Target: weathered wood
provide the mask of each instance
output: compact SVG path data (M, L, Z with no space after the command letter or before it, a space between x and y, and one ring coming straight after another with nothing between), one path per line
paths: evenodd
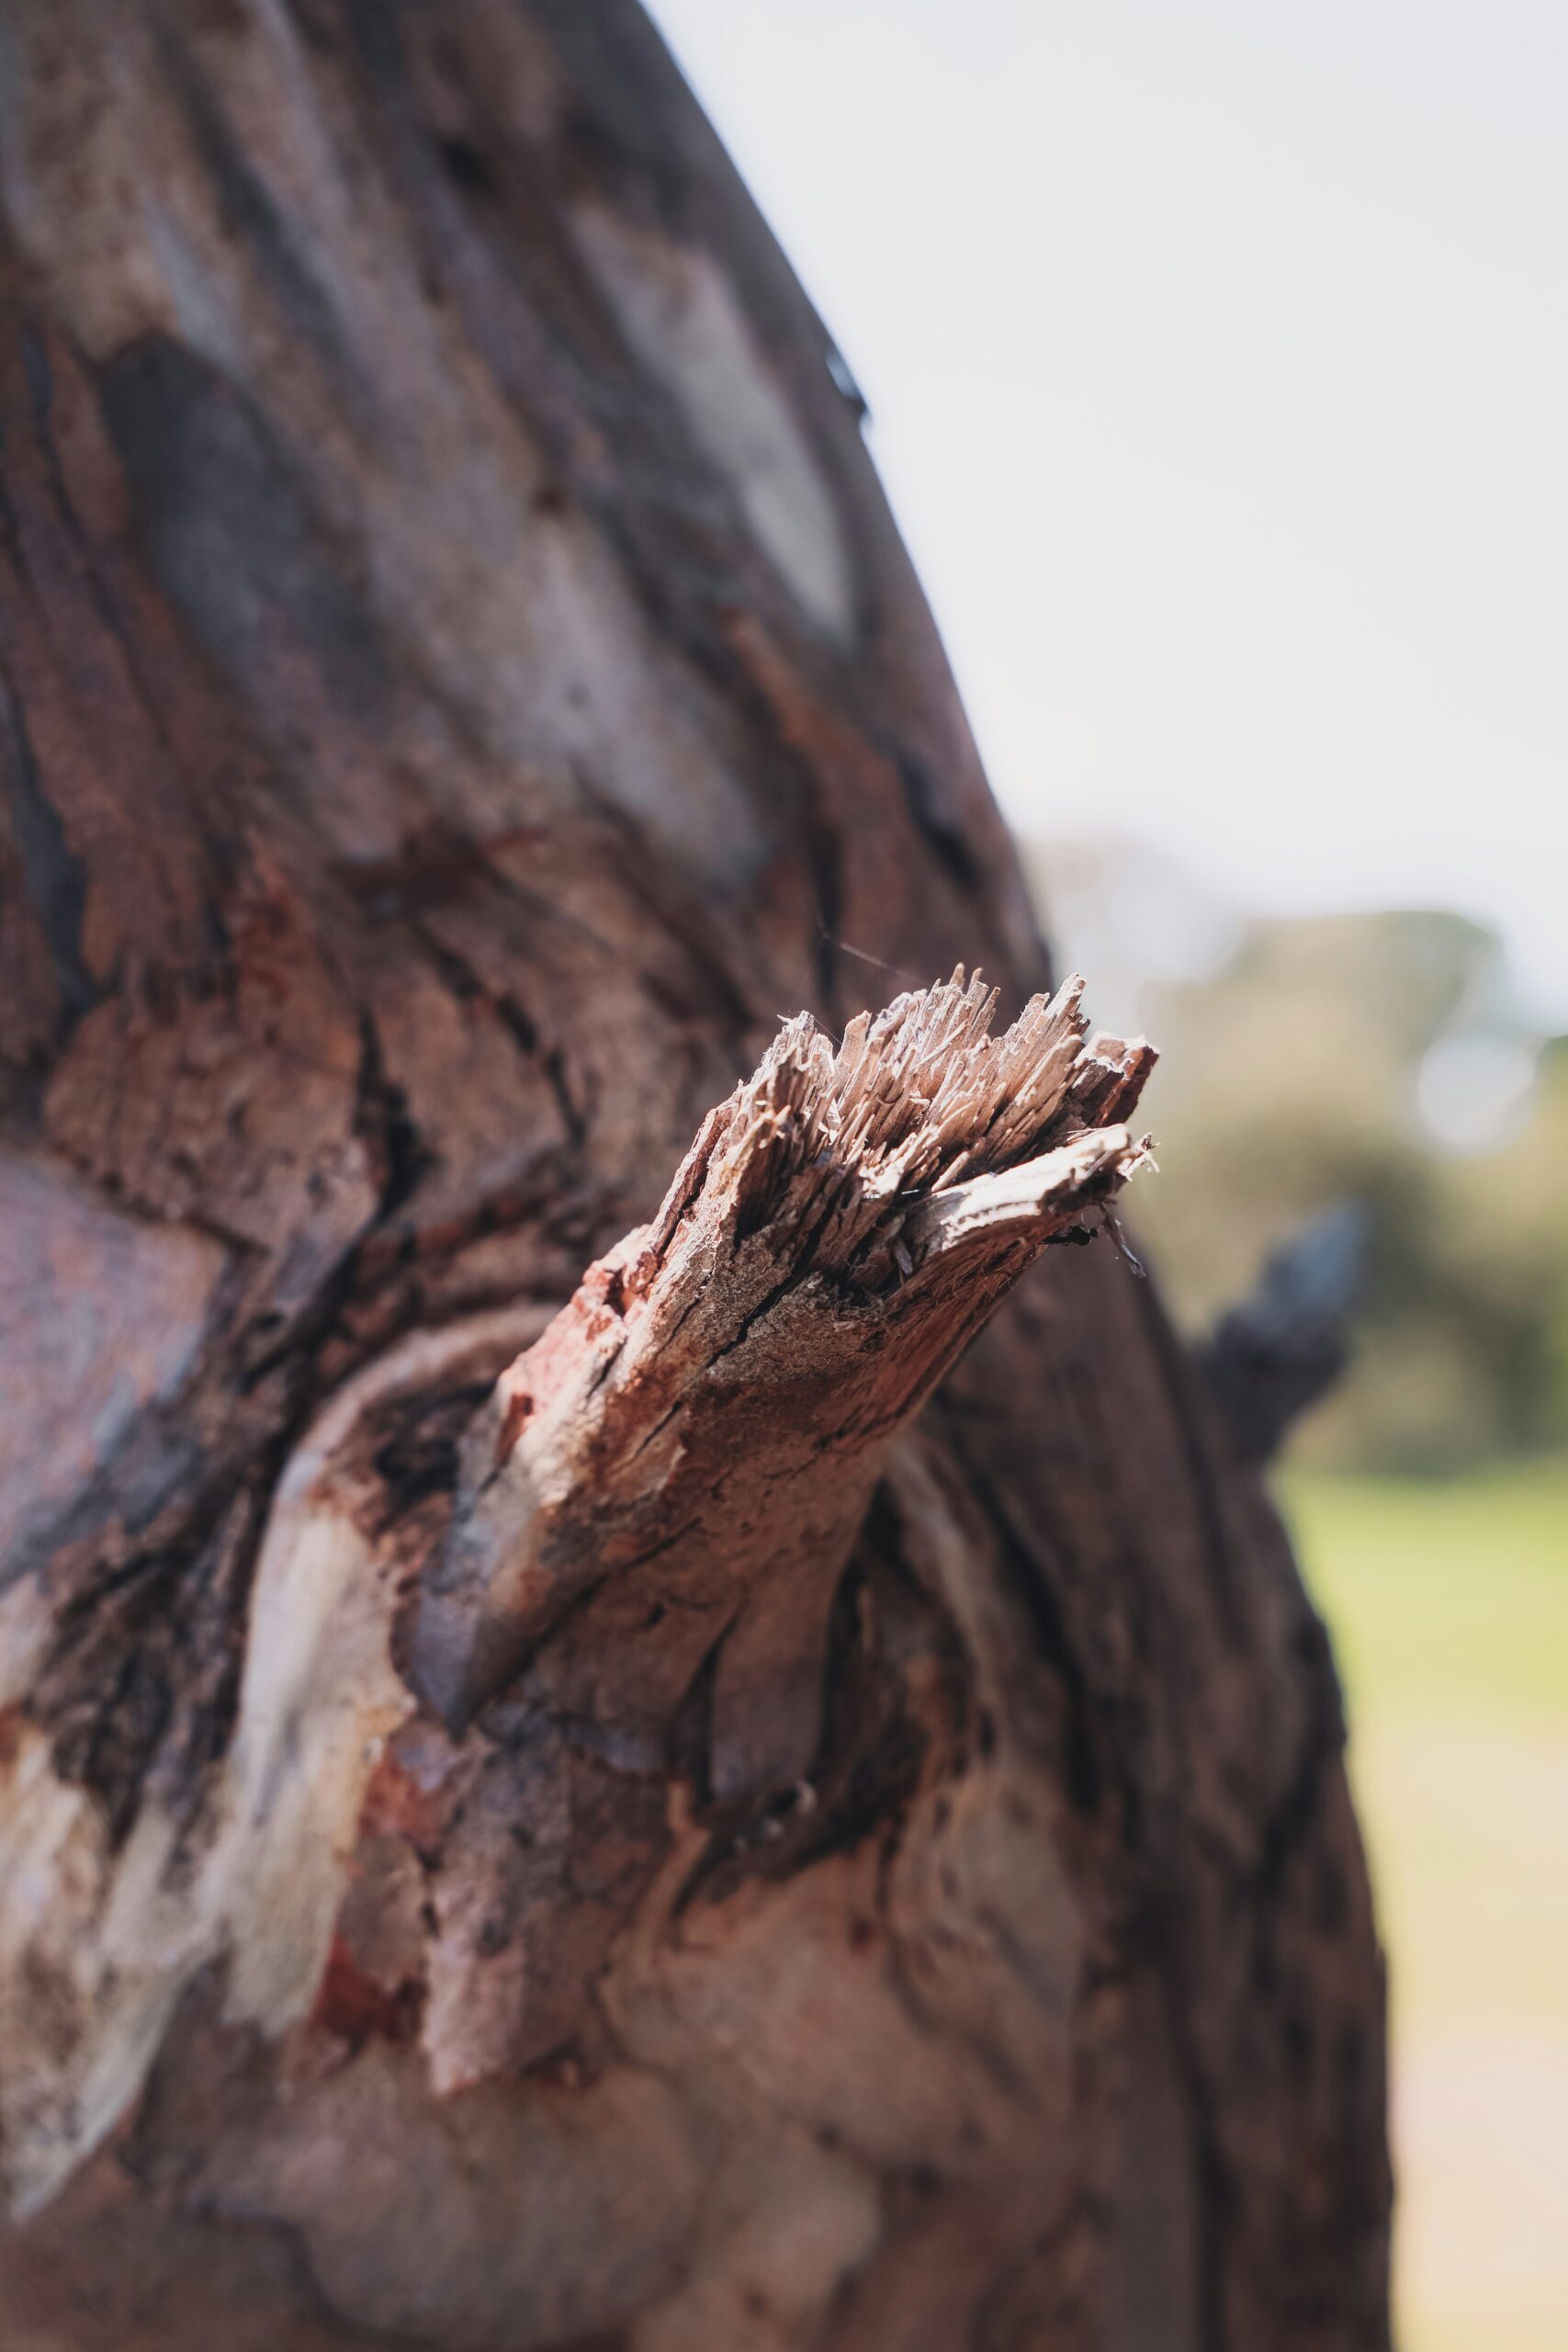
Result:
M843 1025L898 978L982 962L1011 1011L1048 983L1015 866L820 327L648 26L630 5L498 0L7 0L0 9L0 2155L16 2215L0 2245L0 2318L32 2348L370 2345L688 2347L1376 2346L1387 2341L1382 1993L1330 1658L1274 1520L1142 1283L1109 1247L1037 1251L1054 1215L1129 1165L1136 1057L1082 1062L1076 1023L1038 1009L993 1047L942 993L879 1035L892 1084L872 1159L927 1151L894 1211L842 1142L864 1040ZM927 1075L991 1073L932 1109L905 1050L928 1018L954 1024Z
M996 995L959 972L948 987L901 999L875 1022L858 1015L836 1052L807 1014L789 1025L747 1083L705 1120L657 1216L596 1265L567 1310L506 1375L466 1448L450 1541L422 1583L407 1660L412 1687L456 1729L509 1685L570 1611L575 1619L565 1671L552 1676L547 1704L660 1763L676 1706L705 1659L713 1664L705 1775L716 1794L763 1798L798 1781L817 1747L821 1653L832 1597L893 1439L1038 1250L1116 1192L1144 1150L1118 1118L1134 1105L1151 1057L1145 1047L1084 1047L1079 981L1049 1003L1037 997L1002 1039L988 1035ZM657 1641L637 1638L650 1615Z

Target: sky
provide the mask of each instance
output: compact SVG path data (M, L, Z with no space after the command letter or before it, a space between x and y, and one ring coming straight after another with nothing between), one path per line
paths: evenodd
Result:
M997 795L1015 828L1039 837L1122 832L1177 855L1201 883L1259 911L1442 904L1482 917L1503 932L1523 1009L1545 1025L1568 1028L1568 15L1559 0L654 0L652 11L871 402L870 445L941 626Z

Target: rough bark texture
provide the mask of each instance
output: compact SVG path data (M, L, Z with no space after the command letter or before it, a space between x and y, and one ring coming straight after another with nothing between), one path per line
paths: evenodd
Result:
M5 1342L0 1485L0 2319L26 2352L407 2346L718 2352L1375 2347L1386 2343L1382 1991L1330 1657L1264 1496L1227 1444L1147 1285L1109 1245L1046 1250L1135 1164L1136 1050L1084 1048L1074 999L1024 1005L1047 979L1018 877L827 338L645 21L624 0L7 0L0 14L0 1258ZM960 960L983 963L1015 1027L961 985L852 1017Z

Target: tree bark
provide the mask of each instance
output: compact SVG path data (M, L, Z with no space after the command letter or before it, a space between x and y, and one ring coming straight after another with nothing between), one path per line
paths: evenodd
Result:
M27 2352L408 2346L719 2352L1372 2347L1387 2344L1383 1992L1330 1655L1276 1521L1141 1279L1096 1230L1142 1147L1127 1125L1147 1057L1085 1035L1072 989L1054 1000L1021 883L829 341L653 33L630 0L6 0L0 11L0 1156L6 1408L0 1429L0 2317Z

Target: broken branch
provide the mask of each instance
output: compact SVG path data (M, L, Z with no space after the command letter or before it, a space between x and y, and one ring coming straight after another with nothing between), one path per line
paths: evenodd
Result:
M649 1736L661 1731L685 1683L717 1643L711 1770L723 1794L787 1783L804 1765L817 1731L809 1692L818 1629L889 1444L964 1344L1046 1241L1112 1195L1147 1154L1124 1124L1154 1058L1143 1042L1086 1041L1080 979L1030 1003L1008 1031L990 1034L997 993L958 970L951 980L855 1019L837 1048L807 1014L786 1024L752 1075L705 1122L657 1216L592 1268L567 1309L503 1377L467 1446L454 1524L443 1557L423 1583L405 1667L415 1687L453 1729L461 1729L574 1611L594 1619L547 1669L551 1699ZM672 1642L662 1617L674 1606L687 1612L687 1638ZM637 1623L659 1610L659 1640L638 1641Z

